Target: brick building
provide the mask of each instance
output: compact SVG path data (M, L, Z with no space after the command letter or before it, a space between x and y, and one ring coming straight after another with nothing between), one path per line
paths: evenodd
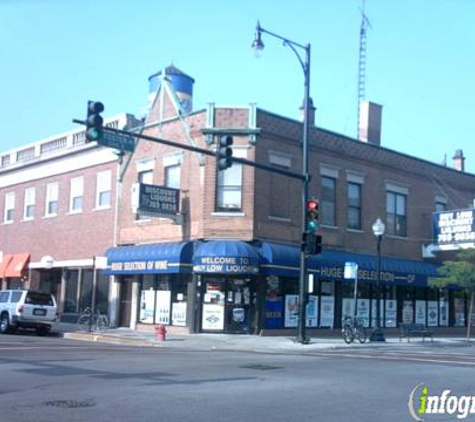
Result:
M235 163L226 171L217 171L214 157L141 139L135 153L126 160L127 169L122 188L118 247L108 250L109 273L115 275L123 289L121 324L144 326L160 323L190 331L263 333L295 328L297 321L299 258L301 231L301 182L286 176ZM323 253L308 260L312 282L307 311L307 324L311 329L340 327L343 316L353 311L353 280L344 280L344 262L356 262L359 266L358 314L368 326L375 320L377 273L376 239L371 226L379 216L387 228L382 245L382 320L385 327L395 327L398 322L416 321L435 327L466 323L465 299L461 292L428 288L428 278L436 274L436 264L422 260L422 246L431 242L431 215L435 210L469 208L475 196L475 176L458 169L435 164L380 146L381 107L368 102L362 127L365 143L312 126L310 137L310 195L320 199ZM142 130L145 134L215 151L217 139L224 134L232 134L234 156L298 172L302 169L302 123L255 107L220 107L210 104L203 110L189 110L194 80L172 66L164 74L158 73L151 78L151 108ZM133 186L138 182L181 189L181 222L168 218L145 217L131 209Z
M301 182L283 175L236 163L224 171L217 171L215 157L146 140L139 140L134 154L126 153L120 165L112 150L90 144L44 159L38 156L30 162L13 163L0 167L1 208L5 214L0 230L0 247L4 258L0 270L4 285L21 285L23 278L11 276L9 261L14 253L26 257L21 275L30 285L55 291L66 313L80 310L90 299L84 291L93 292L92 283L103 286L102 300L114 324L146 329L157 324L169 325L169 330L254 333L274 333L295 329L297 322L299 265L301 233ZM464 294L455 290L439 290L428 287L428 278L436 274L436 260L424 261L421 247L432 242L431 215L435 210L471 208L475 194L475 175L463 172L463 156L457 155L457 168L450 168L390 150L380 145L381 107L367 103L362 130L366 143L312 126L310 133L310 195L320 200L323 253L307 260L311 280L306 325L313 330L341 327L342 318L353 310L353 280L344 279L345 262L358 263L358 314L369 327L374 321L378 278L375 236L371 225L380 217L387 227L382 243L382 323L390 329L400 322L417 321L433 327L464 325L468 317ZM242 107L218 107L213 104L195 112L192 107L193 79L172 66L150 77L150 109L139 130L144 134L215 152L217 139L225 133L234 136L233 155L279 168L302 172L302 123L249 105ZM141 213L136 195L138 182L180 191L180 213L172 218ZM111 172L110 209L96 211L100 173ZM84 212L79 215L68 211L74 201L73 178L84 176ZM46 187L57 180L58 216L46 219L40 210L47 202L43 194L55 198L54 189ZM31 201L26 192L29 187L36 187L37 195L34 225L22 218ZM106 269L98 271L92 257L107 257ZM30 169L49 169L49 173L28 173ZM71 161L63 167L58 165L68 156ZM94 162L91 155L108 157ZM1 157L13 157L16 151Z

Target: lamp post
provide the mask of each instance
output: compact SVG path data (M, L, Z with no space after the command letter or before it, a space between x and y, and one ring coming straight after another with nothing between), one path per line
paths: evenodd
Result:
M380 314L380 298L381 294L380 290L381 274L381 245L382 237L385 231L385 226L379 217L374 223L372 227L373 232L377 239L377 252L378 256L377 267L377 275L376 314L375 327L370 337L370 341L377 342L385 342L385 337L383 331L381 327Z
M310 44L304 45L297 43L279 35L262 28L258 22L256 28L255 38L252 45L258 57L264 48L264 44L261 39L262 33L267 34L282 41L284 46L289 47L295 54L302 68L304 75L304 106L302 144L302 167L304 178L302 185L302 216L301 220L302 236L307 228L307 222L306 203L308 199L309 185L309 147L308 143L309 123L310 101ZM307 288L307 268L306 255L302 249L300 257L299 296L299 311L297 341L306 345L309 341L306 336L305 331L306 309L307 296L306 292Z

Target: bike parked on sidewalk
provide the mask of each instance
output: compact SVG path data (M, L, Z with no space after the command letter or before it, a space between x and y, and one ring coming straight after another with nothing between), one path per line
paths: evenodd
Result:
M109 327L109 321L106 315L102 314L98 311L93 313L91 307L87 307L79 316L78 321L78 327L80 331L91 332L99 332L104 333Z
M367 338L366 331L360 318L355 318L348 316L344 320L342 330L342 334L344 341L348 344L352 343L356 339L361 343L365 342Z

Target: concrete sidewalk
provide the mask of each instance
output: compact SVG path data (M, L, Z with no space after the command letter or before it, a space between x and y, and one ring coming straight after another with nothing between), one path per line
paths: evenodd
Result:
M295 341L295 337L287 336L265 336L230 334L210 334L206 333L194 334L178 334L170 333L166 335L166 341L158 341L154 333L142 332L126 328L113 328L104 333L89 333L78 331L76 324L58 323L53 331L65 338L87 341L125 345L140 347L150 347L171 348L189 350L212 351L221 350L248 351L266 353L308 353L313 351L333 349L363 349L392 348L403 349L430 348L443 346L460 347L471 347L474 343L468 342L462 337L435 337L433 341L414 338L409 342L404 339L400 342L398 337L387 337L384 343L361 343L346 344L341 337L312 337L309 344L304 345Z

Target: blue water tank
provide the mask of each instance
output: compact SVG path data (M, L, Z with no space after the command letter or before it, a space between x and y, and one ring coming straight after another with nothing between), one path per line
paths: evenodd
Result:
M149 97L153 96L158 91L164 71L166 76L170 81L173 88L183 105L186 104L185 107L190 109L186 111L191 111L191 105L193 90L194 79L184 73L173 65L171 65L152 75L148 78L149 82Z

